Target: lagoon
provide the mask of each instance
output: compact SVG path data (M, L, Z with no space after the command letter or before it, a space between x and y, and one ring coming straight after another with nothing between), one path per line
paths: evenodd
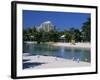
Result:
M48 44L37 44L33 43L27 44L29 43L24 43L23 46L23 53L30 53L32 55L37 55L50 56L62 58L67 59L71 59L76 61L77 60L88 62L90 63L91 61L91 54L90 49L78 48L70 48L62 46L55 46Z

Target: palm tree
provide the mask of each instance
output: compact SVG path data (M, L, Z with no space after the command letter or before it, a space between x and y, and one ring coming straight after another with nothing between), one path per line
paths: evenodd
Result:
M90 43L91 37L91 21L89 17L88 19L85 23L84 22L82 27L83 37L84 35L83 40L85 41L89 41Z

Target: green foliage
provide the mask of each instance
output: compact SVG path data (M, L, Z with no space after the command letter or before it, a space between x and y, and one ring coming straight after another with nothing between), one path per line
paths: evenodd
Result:
M76 42L87 41L88 41L90 42L91 38L91 27L90 23L91 25L90 18L84 23L83 24L81 32L79 29L71 28L68 30L61 31L57 31L56 27L55 25L54 30L48 31L49 32L42 30L38 31L37 32L36 27L25 29L23 31L23 40L26 41L37 41L37 43L41 43L42 41L42 43L49 42L49 41L56 42L60 41L60 37L63 35L65 35L64 39L65 39L66 42L71 42L72 40Z
M77 29L76 28L74 32L75 38L76 43L77 42L80 42L81 40L81 32Z
M72 36L67 30L65 33L65 40L68 42L72 41L71 40L71 36Z
M83 40L86 41L90 41L91 39L91 23L90 18L83 24L82 28L82 32Z

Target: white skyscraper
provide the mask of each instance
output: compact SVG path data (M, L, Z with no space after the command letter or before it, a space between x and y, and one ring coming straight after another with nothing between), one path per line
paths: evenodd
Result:
M54 30L54 25L50 22L52 21L46 21L44 22L38 27L37 28L38 31L42 30L46 32L48 32L52 30Z

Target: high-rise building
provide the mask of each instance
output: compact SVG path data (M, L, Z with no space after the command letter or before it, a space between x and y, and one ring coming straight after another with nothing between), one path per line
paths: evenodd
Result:
M54 30L54 26L51 21L46 21L44 22L38 27L37 28L38 31L42 30L46 32L48 32L52 30Z

